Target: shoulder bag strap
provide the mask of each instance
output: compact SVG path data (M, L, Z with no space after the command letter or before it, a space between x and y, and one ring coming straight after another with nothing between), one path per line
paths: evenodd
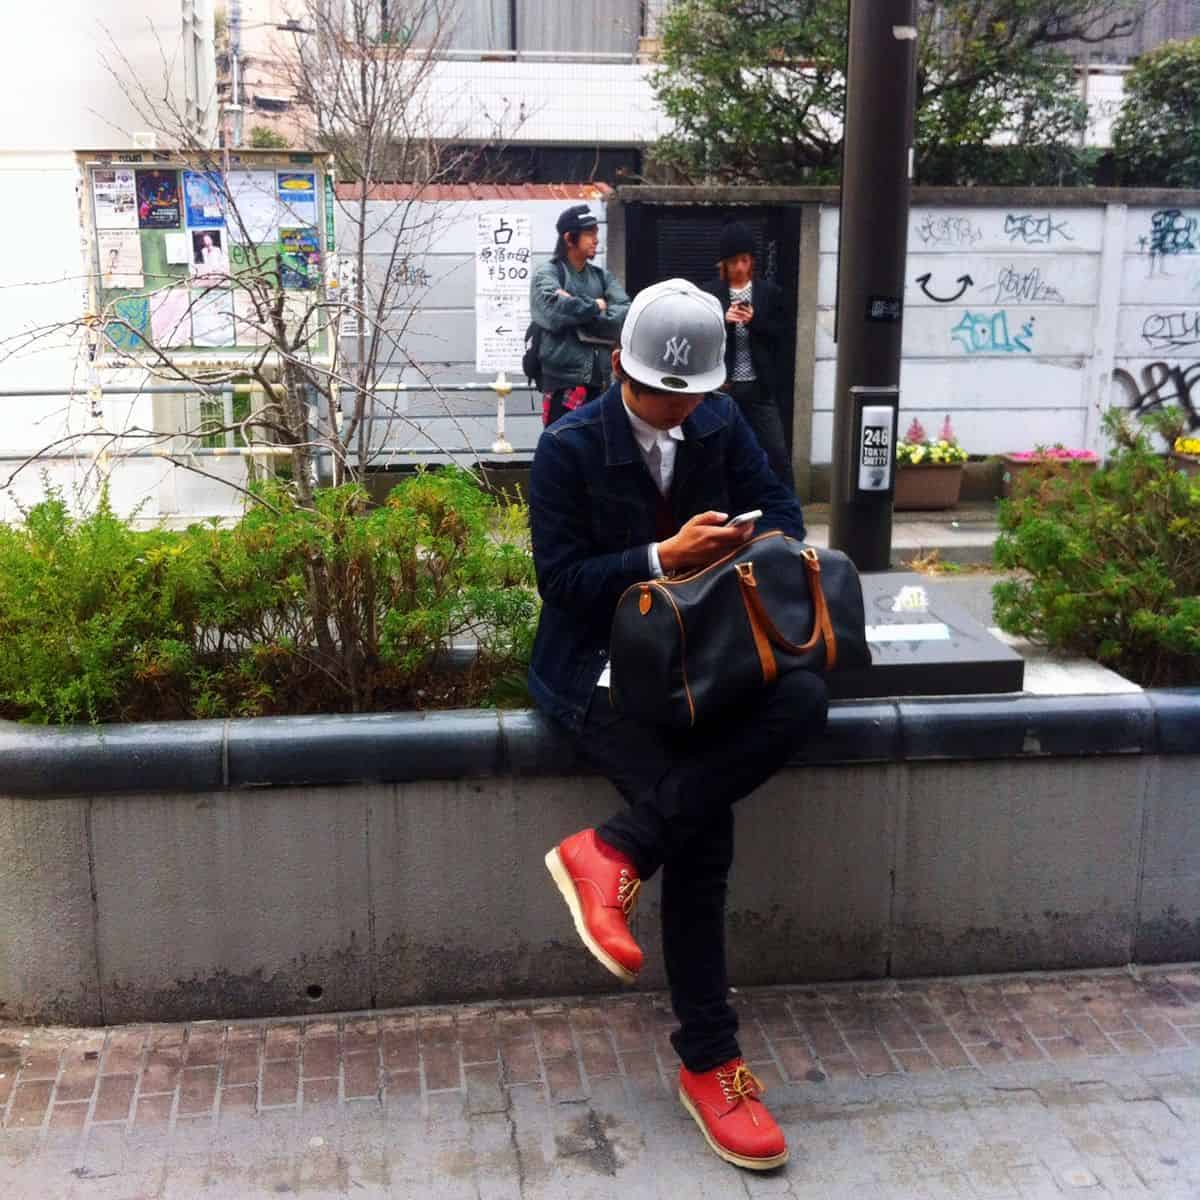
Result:
M812 651L820 640L824 640L826 651L826 669L833 669L837 660L837 643L821 581L820 564L816 551L807 546L802 553L814 609L813 631L807 642L802 645L794 644L780 632L768 614L758 591L751 562L735 564L744 603L754 625L756 646L762 660L764 647L760 639L761 633L773 644L794 655L803 655ZM764 659L764 674L766 674L766 663Z

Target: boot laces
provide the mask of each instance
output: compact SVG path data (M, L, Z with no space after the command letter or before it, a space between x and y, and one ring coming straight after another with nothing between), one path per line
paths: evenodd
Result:
M729 1068L718 1070L717 1075L726 1102L732 1104L743 1101L759 1100L761 1094L765 1093L766 1088L742 1060ZM755 1109L751 1106L749 1110L753 1122L757 1127L759 1123Z
M617 894L617 899L621 906L624 916L628 919L633 911L642 881L623 868L620 873Z

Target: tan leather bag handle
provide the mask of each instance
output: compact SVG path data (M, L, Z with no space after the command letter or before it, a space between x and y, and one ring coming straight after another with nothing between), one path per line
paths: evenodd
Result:
M808 641L802 645L794 644L780 632L767 612L757 588L752 561L737 564L736 568L745 606L750 616L760 660L764 659L761 633L776 646L794 655L804 655L815 649L819 640L823 640L826 648L826 669L834 669L837 659L837 643L822 585L819 559L815 550L807 546L801 553L803 558L814 608L813 631ZM776 673L772 656L771 671L763 661L765 679L770 682Z

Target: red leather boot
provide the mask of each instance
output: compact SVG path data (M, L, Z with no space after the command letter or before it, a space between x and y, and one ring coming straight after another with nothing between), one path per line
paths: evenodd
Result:
M738 1166L754 1170L765 1170L780 1166L787 1161L789 1154L783 1133L760 1099L765 1089L740 1057L709 1071L697 1074L681 1068L679 1078L679 1096L683 1105L696 1121L712 1149L724 1160Z
M592 828L565 839L545 856L545 862L571 912L577 932L586 946L602 965L624 982L632 983L644 960L643 953L629 931L627 921L633 910L640 884L635 866L625 855L601 842Z

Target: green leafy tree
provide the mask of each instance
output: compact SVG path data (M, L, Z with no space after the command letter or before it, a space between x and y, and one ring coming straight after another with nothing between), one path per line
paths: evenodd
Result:
M249 143L252 148L259 149L286 149L290 146L288 140L282 135L266 126L256 125L249 130Z
M840 158L848 0L678 0L663 17L662 62L653 79L658 98L675 127L656 147L656 159L686 177L731 182L823 182L835 179ZM1016 182L1077 182L1090 157L1076 147L1086 114L1076 90L1066 42L1100 43L1133 32L1145 6L1116 0L919 0L916 120L916 177L923 183Z
M1113 128L1113 151L1129 184L1192 188L1200 186L1200 37L1186 41L1168 42L1143 55L1126 77L1124 103Z

